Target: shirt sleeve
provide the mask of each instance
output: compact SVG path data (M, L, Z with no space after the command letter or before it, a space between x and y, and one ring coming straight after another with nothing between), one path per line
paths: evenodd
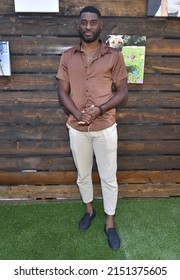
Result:
M69 75L68 71L67 58L65 53L63 53L61 57L59 66L58 71L56 77L59 79L69 82Z
M128 77L128 75L125 64L123 55L121 55L123 54L118 52L116 56L115 62L112 70L112 78L114 83L115 83Z

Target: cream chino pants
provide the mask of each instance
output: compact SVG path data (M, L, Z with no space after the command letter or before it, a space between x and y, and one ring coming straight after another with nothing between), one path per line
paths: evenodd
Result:
M95 156L101 184L103 200L104 208L105 213L109 215L114 215L116 210L118 194L118 185L116 176L117 170L117 125L115 124L110 127L106 129L100 131L90 132L82 132L74 129L68 125L70 141L70 146L75 164L78 172L77 183L84 203L89 203L93 201L93 187L92 176L93 158L95 154Z

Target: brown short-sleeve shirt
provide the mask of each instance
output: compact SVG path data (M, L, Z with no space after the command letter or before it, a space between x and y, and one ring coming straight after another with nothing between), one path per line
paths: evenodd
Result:
M127 77L127 73L122 54L116 50L109 47L101 43L100 47L94 56L90 64L87 62L87 58L85 54L81 49L80 45L71 48L64 52L61 58L59 67L58 72L56 78L69 82L71 90L70 92L70 96L78 109L82 111L89 107L93 105L98 106L103 104L107 102L112 96L112 83L115 83ZM90 125L79 125L77 120L70 113L68 120L68 124L75 129L82 131L98 131L109 127L115 123L115 109L110 109L112 110L107 111L102 115L97 117Z

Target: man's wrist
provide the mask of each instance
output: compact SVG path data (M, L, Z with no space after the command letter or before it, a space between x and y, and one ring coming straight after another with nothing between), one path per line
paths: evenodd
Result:
M103 115L104 113L103 105L102 105L98 106L98 107L100 111L100 115Z
M81 121L82 119L82 117L83 113L79 111L78 113L77 111L74 115L72 112L72 114L75 118L77 121Z

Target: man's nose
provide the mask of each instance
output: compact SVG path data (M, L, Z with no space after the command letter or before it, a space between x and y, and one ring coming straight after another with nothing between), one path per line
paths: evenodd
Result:
M91 29L92 25L91 27L91 22L87 22L86 29Z
M91 29L92 27L92 25L90 21L87 21L86 25L86 29Z

